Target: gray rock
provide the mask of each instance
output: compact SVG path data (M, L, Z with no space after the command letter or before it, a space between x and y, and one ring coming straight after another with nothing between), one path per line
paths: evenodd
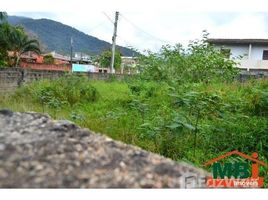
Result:
M45 115L36 113L19 113L6 110L0 110L0 187L3 188L108 188L174 188L197 187L205 187L204 178L208 175L205 171L201 170L182 162L177 163L171 160L130 145L115 141L105 136L91 132L86 129L82 129L71 122L67 121L55 121Z

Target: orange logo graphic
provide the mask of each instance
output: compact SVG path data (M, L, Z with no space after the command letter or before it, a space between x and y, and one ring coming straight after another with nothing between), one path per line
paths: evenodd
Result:
M258 154L255 152L250 156L240 152L236 150L234 150L211 160L205 163L205 167L206 166L212 165L212 172L213 176L207 177L207 186L210 187L247 187L251 188L262 187L264 182L263 177L259 177L259 165L265 166L265 162L258 160ZM251 167L247 162L243 162L227 163L222 164L217 162L232 155L238 155L242 157L251 161L252 162ZM251 175L249 174L251 170Z

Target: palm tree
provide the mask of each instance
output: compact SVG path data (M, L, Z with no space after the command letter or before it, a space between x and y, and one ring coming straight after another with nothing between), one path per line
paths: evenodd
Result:
M9 34L11 29L9 24L5 22L4 17L4 16L3 12L0 12L0 65L2 66L7 65L8 56L7 52L9 47Z
M7 13L5 12L0 12L0 22L3 21L5 21L7 18Z
M7 53L8 51L12 51L14 52L15 62L15 67L17 67L19 63L22 54L30 51L39 54L41 53L38 40L32 39L30 39L24 31L22 27L15 27L8 24L6 20L7 18L7 13L5 12L0 12L0 61L4 61L3 60L7 61Z
M15 67L18 67L18 65L20 61L21 56L23 53L30 52L30 51L39 54L41 53L38 40L34 39L29 39L29 38L25 33L22 28L18 27L14 27L14 28L10 36L11 48L11 49L14 53L15 61Z
M7 40L7 35L10 29L10 28L9 24L5 23L6 17L7 16L5 12L0 12L0 49L4 49L2 48L6 47L7 43L8 43Z
M0 26L0 47L7 46L9 42L9 37L12 30L11 26L7 23L1 23Z

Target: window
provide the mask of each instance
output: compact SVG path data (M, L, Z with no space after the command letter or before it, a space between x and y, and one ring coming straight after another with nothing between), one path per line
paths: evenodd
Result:
M229 59L231 54L231 49L228 49L222 48L220 51L225 57Z
M268 50L264 50L263 53L263 60L268 60Z

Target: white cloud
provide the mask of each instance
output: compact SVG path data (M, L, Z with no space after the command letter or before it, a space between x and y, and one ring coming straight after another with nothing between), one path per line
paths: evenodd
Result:
M211 35L212 37L225 38L268 38L267 25L266 26L265 16L260 14L241 14L228 23L227 23L223 25L219 25L215 27L211 27Z
M102 10L109 11L122 10L120 11L134 12L139 11L144 12L153 11L157 12L162 11L174 12L197 11L206 11L204 12L212 11L216 12L223 11L267 11L267 7L268 3L267 0L226 0L222 1L210 0L157 0L159 1L151 0L84 0L48 0L44 1L28 0L14 0L10 1L1 1L1 9L6 10L10 12L19 11L19 12L26 11L44 12L45 11L53 12L66 11L79 12L79 13L83 12L102 11Z

